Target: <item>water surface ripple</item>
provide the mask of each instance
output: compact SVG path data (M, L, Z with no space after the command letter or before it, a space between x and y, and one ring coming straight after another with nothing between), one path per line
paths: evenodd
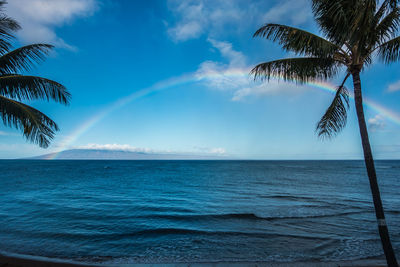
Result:
M363 259L371 257L382 257L382 251L377 230L367 177L362 161L46 161L2 160L0 166L0 251L14 253L98 263L248 261L329 261ZM400 161L377 161L377 170L383 200L393 244L400 258Z

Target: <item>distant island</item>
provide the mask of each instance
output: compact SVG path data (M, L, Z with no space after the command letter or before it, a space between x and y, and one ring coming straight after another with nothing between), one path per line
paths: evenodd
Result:
M226 159L225 157L217 155L191 154L154 153L140 152L121 150L93 149L71 149L55 153L51 153L23 159L46 160L52 159L67 160L205 160Z

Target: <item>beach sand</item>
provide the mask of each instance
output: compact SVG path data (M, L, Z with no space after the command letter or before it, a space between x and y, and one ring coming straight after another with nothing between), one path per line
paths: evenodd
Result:
M379 260L362 260L352 261L330 262L305 262L283 263L259 262L221 262L199 263L180 263L148 264L150 263L142 264L139 263L135 264L103 264L93 265L75 262L71 262L54 259L51 259L43 257L21 257L0 255L0 267L76 267L99 266L140 267L162 266L167 267L203 267L207 266L218 267L225 267L229 266L240 267L256 267L260 266L271 267L304 267L308 266L313 267L336 267L340 266L344 267L357 266L361 267L362 266L368 267L377 266L381 267L386 266L385 261Z

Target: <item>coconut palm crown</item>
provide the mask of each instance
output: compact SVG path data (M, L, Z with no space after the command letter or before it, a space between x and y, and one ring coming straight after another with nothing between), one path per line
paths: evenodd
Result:
M21 72L29 71L35 64L41 62L53 47L52 45L44 44L34 44L21 47L14 50L11 49L14 37L13 33L20 29L20 25L14 20L1 13L0 14L0 115L5 125L22 130L24 137L29 141L35 143L44 148L48 147L58 127L54 121L38 110L23 103L20 101L43 100L52 100L64 104L68 104L70 95L64 86L54 81L40 77L24 75L18 74ZM0 1L0 12L2 12L6 1Z
M268 80L272 77L280 77L284 80L302 83L318 80L325 80L333 78L340 74L344 73L343 82L337 86L337 90L332 102L315 128L320 137L333 137L345 127L347 120L347 113L349 106L349 93L345 85L348 78L352 75L354 90L354 97L365 161L375 208L379 232L387 262L389 266L398 266L390 240L380 196L372 154L363 109L360 73L372 64L374 59L378 59L389 64L400 60L400 38L398 34L400 23L400 12L398 0L386 0L382 1L374 0L312 0L312 10L316 21L319 26L322 37L300 29L280 24L266 24L255 32L254 37L262 37L280 44L285 51L295 53L297 57L277 60L259 64L252 69L251 74L255 79Z

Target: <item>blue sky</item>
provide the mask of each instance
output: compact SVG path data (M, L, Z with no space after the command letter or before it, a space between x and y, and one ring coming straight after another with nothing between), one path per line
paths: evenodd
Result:
M72 148L102 148L140 151L205 154L236 158L263 159L349 159L362 158L361 145L352 101L347 128L333 140L321 141L314 132L316 124L330 103L333 94L311 86L298 86L288 83L273 81L262 84L254 82L246 75L229 75L240 69L244 72L259 62L290 56L270 41L251 38L254 31L267 22L284 23L318 33L311 11L310 2L305 0L262 1L234 0L161 1L101 0L11 0L5 11L20 22L23 28L18 34L16 46L38 42L53 43L57 48L47 61L30 72L63 83L72 94L71 105L66 107L58 104L35 101L30 104L46 113L58 123L60 129L50 148L42 149L26 142L18 131L0 126L0 158L14 158L32 156ZM387 66L377 62L362 74L364 95L395 113L400 114L400 73L398 64ZM367 107L366 112L372 146L376 158L400 159L400 125L384 115ZM135 92L139 95L123 105L115 104ZM152 91L154 83L173 85ZM90 124L94 117L98 120L77 134L78 130Z

